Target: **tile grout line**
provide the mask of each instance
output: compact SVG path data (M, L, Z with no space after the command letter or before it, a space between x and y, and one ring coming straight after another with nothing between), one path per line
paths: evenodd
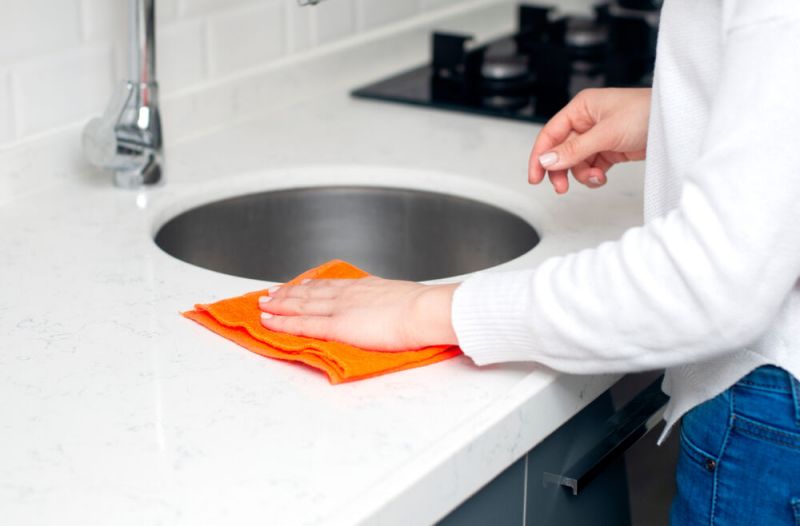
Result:
M297 45L293 29L295 20L293 10L286 8L286 2L281 6L282 10L281 18L284 28L283 43L285 50L284 56L285 55L293 53Z
M355 9L356 33L361 33L367 31L365 17L365 8L363 0L356 0L355 5Z
M317 10L313 10L309 16L309 40L311 49L315 48L320 45L319 42L319 15Z
M24 136L23 132L23 113L21 107L19 81L16 69L9 69L6 80L11 106L11 114L10 114L13 139L18 142Z
M79 5L79 11L80 28L81 42L85 44L89 41L89 21L88 23L89 11L88 0L80 0Z

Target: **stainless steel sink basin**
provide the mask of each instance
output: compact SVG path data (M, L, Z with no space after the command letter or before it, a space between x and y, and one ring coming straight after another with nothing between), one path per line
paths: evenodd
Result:
M157 233L155 241L163 250L177 258L201 267L233 275L283 283L305 270L331 259L340 258L382 277L421 281L468 273L496 265L526 253L540 241L537 232L518 216L485 203L453 196L415 190L359 186L336 186L273 191L241 196L210 203L187 211L168 221Z

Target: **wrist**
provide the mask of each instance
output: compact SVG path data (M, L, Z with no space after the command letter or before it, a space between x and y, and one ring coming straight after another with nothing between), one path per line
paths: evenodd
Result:
M419 334L422 346L439 345L457 345L458 341L452 324L451 317L453 294L459 284L447 284L443 285L430 285L425 287L416 299L414 311L415 325L412 329Z

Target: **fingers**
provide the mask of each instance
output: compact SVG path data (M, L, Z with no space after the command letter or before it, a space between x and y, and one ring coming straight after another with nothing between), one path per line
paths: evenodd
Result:
M261 318L262 325L266 328L273 331L320 339L331 339L330 336L333 325L333 318L327 317L301 316L277 316L267 313L262 313Z
M568 190L569 184L567 170L571 170L578 181L590 187L600 186L606 182L605 175L606 167L598 166L599 170L593 169L598 153L609 148L613 140L607 124L596 122L589 109L589 101L592 97L591 90L580 93L545 125L537 138L529 159L528 179L531 184L539 184L547 173L557 193L562 194Z
M535 142L529 158L528 175L529 182L532 184L538 184L544 179L546 171L545 168L540 161L540 157L554 148L566 140L575 129L575 114L574 102L571 102L548 121L540 132Z
M613 164L607 162L600 153L586 161L583 161L574 166L571 171L576 180L590 188L597 188L603 185L607 182L606 171Z
M329 316L333 313L335 306L335 302L331 300L323 299L289 298L281 298L265 296L259 299L259 308L263 311L274 315L291 316L301 315L316 316Z
M557 194L563 194L567 192L569 188L569 183L567 174L567 170L560 170L556 171L552 171L548 172L549 179Z
M340 297L345 288L362 280L346 279L337 279L333 280L305 280L299 285L289 286L285 285L269 288L269 295L259 297L258 301L260 310L273 315L284 316L331 316L335 308L336 299Z
M611 152L600 152L593 163L593 167L594 167L600 170L604 176L613 165L618 161L608 156L612 156L615 154Z
M614 163L609 161L603 154L602 148L608 147L611 142L603 124L599 124L582 134L570 132L562 143L556 146L552 150L541 155L538 160L540 165L546 165L546 170L557 194L564 194L568 189L568 182L567 171L570 170L575 178L581 183L591 188L597 188L607 183L606 172Z
M324 280L306 280L299 285L285 285L273 287L269 289L269 296L275 298L293 298L316 299L331 299L337 297L340 293L342 288L349 286L358 281L353 279L326 279Z
M590 188L597 188L604 185L607 181L605 171L613 164L607 161L598 154L576 164L571 170L573 177L579 182ZM562 194L567 192L569 188L568 170L554 170L548 172L549 179L557 194Z
M611 149L613 140L608 126L601 122L583 133L577 133L570 136L560 143L538 157L539 164L548 171L569 169L603 151Z

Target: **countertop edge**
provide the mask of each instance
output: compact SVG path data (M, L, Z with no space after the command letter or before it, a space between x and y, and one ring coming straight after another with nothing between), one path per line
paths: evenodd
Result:
M479 437L469 442L444 441L431 448L396 472L393 476L366 494L359 495L351 502L344 505L331 524L335 526L356 524L388 526L407 526L409 518L407 510L414 510L414 518L417 524L433 524L442 518L552 433L614 384L622 375L596 375L588 376L568 375L541 367L530 374L501 399L496 401L451 431L451 437L469 429L473 439L478 428Z

